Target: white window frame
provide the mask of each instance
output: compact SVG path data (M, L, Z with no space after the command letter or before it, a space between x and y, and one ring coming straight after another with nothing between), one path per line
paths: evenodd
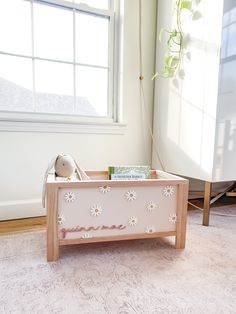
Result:
M109 18L110 23L109 28L109 36L108 43L112 43L109 48L108 61L108 90L108 114L106 117L94 116L87 116L68 114L44 113L32 112L0 111L0 131L56 132L57 133L98 133L123 134L126 128L125 124L121 123L121 119L120 96L121 92L119 75L121 62L120 43L121 45L121 23L118 21L120 5L120 0L110 0L110 10L105 10L91 7L82 3L78 4L61 0L27 0L31 2L31 21L33 26L33 2L43 3L46 5L54 5L60 7L65 7L73 10L73 21L75 21L75 12L77 11L89 13ZM74 67L82 64L75 62L75 46L74 49L74 58L73 62L69 62L53 59L41 58L34 55L33 30L32 28L32 55L30 56L15 54L1 51L0 54L11 55L17 57L29 58L32 60L41 60L73 64ZM74 33L75 35L75 22L73 22ZM89 64L87 66L97 67ZM33 86L33 94L35 90ZM114 17L115 13L117 18Z

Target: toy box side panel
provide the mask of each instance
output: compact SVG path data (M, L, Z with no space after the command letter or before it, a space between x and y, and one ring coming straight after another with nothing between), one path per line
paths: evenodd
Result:
M63 188L59 189L58 198L59 222L59 239L72 239L94 237L98 237L149 233L171 231L176 231L176 218L178 185L169 186L134 186L124 187L118 186L112 187L106 186L86 188Z

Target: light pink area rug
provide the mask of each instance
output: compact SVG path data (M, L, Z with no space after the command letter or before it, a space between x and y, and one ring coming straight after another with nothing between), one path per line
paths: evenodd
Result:
M70 313L88 314L117 313L122 314L145 313L149 314L164 313L236 313L236 218L216 216L211 216L211 227L205 227L201 226L202 214L197 211L190 211L188 225L187 248L183 251L174 250L172 239L154 239L94 244L69 247L61 249L60 260L54 263L46 263L46 231L41 231L0 237L0 313L18 314L23 313ZM236 215L236 206L232 206L230 212ZM222 208L217 210L223 213L230 210Z

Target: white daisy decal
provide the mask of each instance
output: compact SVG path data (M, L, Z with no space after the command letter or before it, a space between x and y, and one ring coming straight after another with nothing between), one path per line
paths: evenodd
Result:
M63 215L58 215L58 223L59 225L63 225L65 221L65 216Z
M148 211L152 211L156 209L157 208L157 204L153 202L149 202L148 206L147 204L147 209Z
M102 209L100 205L94 204L96 205L93 205L90 209L90 211L91 215L96 217L100 215L102 213Z
M137 217L134 216L130 217L130 219L128 221L129 226L135 226L136 225L138 221Z
M169 197L173 195L174 193L174 187L172 186L166 186L165 188L164 186L163 192L164 196Z
M150 225L146 228L145 232L146 230L146 233L150 234L155 232L156 231L154 226Z
M64 198L66 202L74 202L75 200L75 194L72 192L67 192L66 194L65 192Z
M88 233L84 233L81 238L85 239L89 238L92 238L92 236Z
M111 188L112 187L106 186L101 186L103 187L99 187L99 191L103 194L105 194L109 192L110 192Z
M136 192L132 190L131 192L131 189L129 192L128 190L125 194L125 198L129 201L132 201L136 199L137 195L137 193Z
M169 218L169 222L173 224L175 224L177 220L177 215L175 214L170 214Z

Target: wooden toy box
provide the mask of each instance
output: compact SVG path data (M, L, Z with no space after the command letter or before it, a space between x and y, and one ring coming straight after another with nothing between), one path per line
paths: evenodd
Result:
M176 248L184 248L186 235L187 196L188 192L188 180L157 170L152 170L150 179L135 181L123 181L125 180L114 181L108 180L108 171L87 171L92 181L78 181L76 177L69 182L49 174L46 186L47 192L47 257L48 261L56 261L59 257L59 247L65 245L107 241L173 236L175 237L175 244Z

